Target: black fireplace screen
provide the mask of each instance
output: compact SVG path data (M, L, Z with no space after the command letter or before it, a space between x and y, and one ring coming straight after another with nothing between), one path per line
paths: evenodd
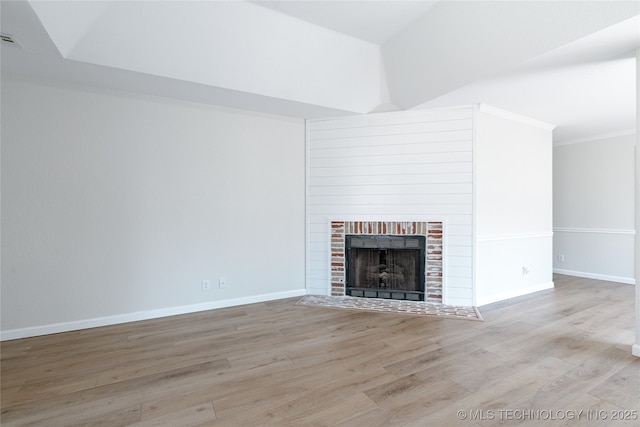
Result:
M424 300L425 270L425 236L363 236L353 235L346 237L346 294L353 296L397 299Z

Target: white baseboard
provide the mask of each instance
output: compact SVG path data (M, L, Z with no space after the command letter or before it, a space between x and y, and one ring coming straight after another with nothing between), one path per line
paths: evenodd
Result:
M279 292L203 303L130 313L118 315L45 325L9 330L0 332L0 341L10 340L23 338L71 331L151 319L228 307L307 295L306 289L298 289L296 290Z
M632 354L635 356L640 357L640 344L634 344L632 347Z
M515 289L515 290L477 299L476 304L477 306L481 306L500 301L521 296L540 291L554 288L554 282L547 282L524 288Z
M554 273L578 277L600 280L621 283L635 285L635 279L630 277L626 277L607 275L577 271L570 270L558 269L554 268L553 271Z

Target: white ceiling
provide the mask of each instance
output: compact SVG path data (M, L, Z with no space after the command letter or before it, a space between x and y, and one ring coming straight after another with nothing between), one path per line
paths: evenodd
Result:
M0 2L2 32L14 34L21 46L1 45L2 72L80 85L307 118L366 113L388 109L410 109L471 104L480 102L557 125L553 140L560 142L635 129L635 49L640 47L640 1L511 2L473 1L229 1L197 2L100 2L34 1Z
M278 1L258 0L255 3L314 24L376 44L381 44L407 26L430 9L437 1L396 0L392 1L352 0L339 1L333 0Z
M474 82L424 103L418 108L430 108L470 103L487 103L520 114L558 125L554 132L555 142L568 142L594 136L629 132L635 129L635 66L635 49L640 46L640 15L622 22L547 52L493 77Z

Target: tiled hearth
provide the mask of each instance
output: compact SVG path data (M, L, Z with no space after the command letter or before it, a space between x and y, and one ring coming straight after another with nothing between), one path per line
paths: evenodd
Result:
M345 268L345 235L421 235L426 237L425 284L425 298L426 302L442 303L443 271L443 223L436 221L431 222L357 221L331 221L331 296L344 296L346 275Z
M370 298L358 298L333 296L307 295L300 300L297 304L317 307L324 307L348 309L352 309L373 312L396 313L423 316L435 316L461 319L476 320L483 320L479 311L474 307L465 307L440 304L426 304L422 302L414 301Z

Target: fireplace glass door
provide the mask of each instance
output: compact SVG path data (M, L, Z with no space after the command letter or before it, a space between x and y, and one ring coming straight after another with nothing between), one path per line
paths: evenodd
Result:
M425 252L425 236L346 236L346 253L347 257L346 294L351 296L398 299L424 300Z

